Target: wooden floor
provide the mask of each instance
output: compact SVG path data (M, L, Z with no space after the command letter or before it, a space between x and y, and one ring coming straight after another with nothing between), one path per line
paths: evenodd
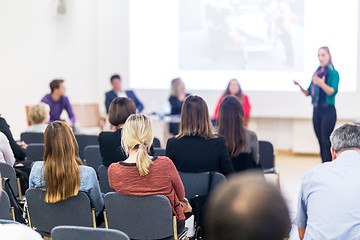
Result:
M307 171L313 167L317 165L321 164L321 160L320 156L310 155L298 155L290 153L277 153L275 161L280 170L280 182L281 190L288 204L291 219L293 220L296 217L298 196L303 175ZM297 230L294 225L291 235L291 240L295 240L299 239L297 234Z

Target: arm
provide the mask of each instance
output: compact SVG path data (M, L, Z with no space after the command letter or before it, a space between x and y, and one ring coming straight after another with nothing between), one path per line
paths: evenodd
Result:
M233 166L231 160L228 150L226 146L224 137L220 136L219 135L220 144L220 148L219 150L221 151L220 156L220 165L221 173L222 173L226 176L234 172Z
M107 94L106 92L105 101L105 105L107 114L109 112L109 108L112 100L110 96L110 95L109 91Z
M244 125L247 126L248 126L248 123L250 118L250 114L251 106L247 95L243 95L244 101L242 105L243 106L244 114Z
M171 181L176 194L179 200L182 201L185 197L185 192L184 187L182 181L174 164L169 159L168 164L168 170L170 174Z
M0 145L2 152L4 156L5 162L12 166L14 165L15 161L15 159L12 151L8 140L4 134L0 132Z
M131 98L134 102L136 106L136 108L138 112L142 112L143 108L144 108L142 103L141 102L137 97L133 91L129 91L129 96L131 92L131 96L128 97Z
M73 110L70 103L68 98L66 96L65 98L65 109L67 112L71 122L74 124L75 122L75 117L73 111Z
M298 86L299 86L300 89L305 96L309 96L310 92L309 90L311 87L311 83L308 89L306 90L296 81L294 81L294 84Z
M254 132L253 137L253 139L251 149L252 156L256 164L259 165L259 144L258 139L256 134Z
M7 123L5 119L1 118L0 119L0 131L5 134L5 135L8 140L14 155L16 159L20 160L24 160L26 156L25 149L21 148L16 142L13 138L13 137L8 124Z
M94 169L90 167L87 167L88 173L88 181L87 183L89 187L88 191L88 195L90 199L91 205L94 207L96 212L100 212L103 210L104 206L104 200L101 194L99 186L97 179L96 173Z
M294 218L294 223L297 227L298 225L298 231L300 239L302 239L304 238L307 220L307 206L304 197L304 179L303 182L302 182L299 194L298 202L297 215L295 219ZM303 177L306 178L306 175Z

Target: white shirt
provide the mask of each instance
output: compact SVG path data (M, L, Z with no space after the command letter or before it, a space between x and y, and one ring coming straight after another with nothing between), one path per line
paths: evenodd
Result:
M15 162L14 154L13 153L11 147L7 138L1 131L0 134L0 162L5 163L7 163L12 166Z

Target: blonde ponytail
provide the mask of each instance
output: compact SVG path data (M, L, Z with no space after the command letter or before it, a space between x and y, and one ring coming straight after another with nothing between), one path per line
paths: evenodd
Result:
M153 140L153 136L151 123L149 119L145 115L141 114L132 114L127 120L124 125L122 132L122 146L127 155L132 150L137 150L136 159L136 165L139 172L140 176L145 176L149 173L150 165L152 164L152 160L148 153L148 147L152 145Z

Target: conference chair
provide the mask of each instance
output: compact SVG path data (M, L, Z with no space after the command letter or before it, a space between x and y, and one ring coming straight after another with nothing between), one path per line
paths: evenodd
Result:
M97 172L100 165L102 165L102 158L100 153L100 149L99 145L90 145L85 147L84 152L85 161L86 165L92 167Z
M1 190L0 203L0 219L2 220L15 221L14 210L12 206L11 208L9 197L7 193L3 190Z
M97 139L98 136L96 135L78 134L75 134L75 137L78 143L79 149L79 156L82 161L85 159L85 155L84 151L85 147L89 146L90 145L99 145L99 143Z
M72 104L72 108L75 116L76 116L76 121L80 123L82 129L86 128L90 129L95 128L97 129L96 132L103 131L106 121L106 117L101 116L100 111L99 104L97 103L89 103L85 104Z
M128 236L124 233L118 230L112 229L105 229L84 227L72 226L56 226L51 232L51 236L52 240L97 240L101 239L112 240L130 240Z
M153 148L154 152L154 155L155 157L160 156L166 156L166 149L158 148Z
M27 160L32 161L42 161L43 159L44 154L45 150L45 146L44 143L31 143L30 145L29 143L26 149L26 154Z
M44 143L44 133L34 132L22 132L20 136L22 142L23 140L26 144L39 143Z
M269 142L260 140L259 143L259 161L262 168L265 174L275 174L277 177L277 183L280 188L280 181L279 170L278 166L275 165L275 157L273 145Z
M29 226L36 229L41 235L49 237L51 232L54 227L64 225L76 226L91 227L96 227L95 209L91 208L90 200L86 193L80 192L75 196L69 198L55 203L49 203L45 202L45 191L38 189L28 189L26 192L26 197L28 205L27 207L27 211Z
M108 167L104 166L105 165L100 165L98 169L99 183L101 192L103 193L114 192L114 190L110 187L109 183L108 174Z
M9 179L9 183L13 191L15 196L19 199L20 203L24 201L22 194L20 182L20 179L16 177L16 173L14 168L10 165L6 163L0 163L0 173L2 178L7 178Z
M154 136L152 147L155 148L161 148L161 144L159 139L155 137Z
M132 239L136 239L140 240L144 239L186 239L187 229L185 229L182 233L178 235L177 230L177 225L176 216L173 216L171 204L167 197L162 195L142 196L128 196L115 193L107 193L104 198L105 206L105 224L106 228L116 229L124 232Z

